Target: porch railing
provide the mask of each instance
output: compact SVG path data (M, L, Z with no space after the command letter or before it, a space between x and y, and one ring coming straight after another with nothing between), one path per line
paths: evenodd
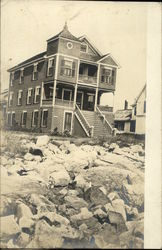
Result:
M113 112L113 107L108 106L104 106L100 105L97 107L99 108L101 112Z
M98 115L102 120L103 122L107 127L109 133L112 134L113 132L113 128L106 118L105 116L99 108L100 107L96 107L96 111Z
M94 126L92 126L90 125L80 109L76 103L76 111L75 113L80 123L88 137L92 137L93 136Z
M79 80L81 82L89 83L95 85L97 84L97 77L94 77L86 75L81 75L80 73L78 81Z
M63 106L68 107L73 107L74 103L73 101L58 99L59 98L55 98L55 105Z
M53 101L52 98L48 98L50 99L43 99L42 101L42 105L46 106L50 105L51 106Z

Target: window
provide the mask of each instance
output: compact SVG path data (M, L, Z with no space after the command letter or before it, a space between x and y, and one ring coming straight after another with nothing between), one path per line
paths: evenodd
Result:
M42 127L47 127L48 115L48 110L43 110L42 119Z
M22 113L21 120L21 125L26 126L27 118L27 111L23 111Z
M80 52L81 50L81 52L85 52L86 53L88 49L88 48L87 44L81 44Z
M9 106L12 106L13 104L14 93L12 92L10 92L9 102Z
M101 82L111 84L115 83L114 82L115 71L112 69L106 68L104 68L102 69Z
M16 123L15 116L15 112L12 112L11 117L11 126L14 126Z
M73 77L75 76L75 62L74 62L71 60L62 60L61 63L61 69L60 73L62 76Z
M93 110L94 108L94 99L95 95L93 94L86 94L88 95L88 99L87 108L89 110Z
M31 87L29 90L28 88L27 97L27 104L31 104L32 102L32 97L33 89Z
M135 105L134 110L134 114L136 117L136 111L137 109Z
M144 113L146 113L146 101L144 101Z
M10 86L13 86L14 76L14 72L11 72L10 75Z
M40 101L41 90L40 86L37 86L35 90L35 98L34 102L37 103L41 102Z
M63 89L62 98L63 100L67 100L71 101L72 99L72 90L67 89Z
M38 120L39 112L38 110L34 110L32 124L32 126L36 126L37 128L38 124Z
M18 100L17 104L20 105L22 105L22 96L23 92L24 91L20 90L18 92Z
M33 80L37 80L38 78L38 73L37 68L38 64L36 64L38 63L34 64L33 68L32 79Z
M24 81L24 69L21 69L20 72L20 80L19 82L21 85Z
M54 72L54 61L55 63L54 58L51 59L50 60L49 58L48 63L47 76L53 76Z

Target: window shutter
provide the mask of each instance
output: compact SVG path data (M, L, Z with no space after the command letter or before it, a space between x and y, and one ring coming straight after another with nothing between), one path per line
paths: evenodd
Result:
M20 127L22 124L22 114L24 113L21 113L20 122Z
M34 101L33 102L31 101L32 104L34 104L35 98L35 89L36 88L32 89L32 98L30 98Z
M33 125L33 118L34 112L32 112L31 117L31 128Z
M40 127L42 127L42 111L41 109L40 118Z
M28 91L27 89L26 96L26 103L27 105L28 95Z

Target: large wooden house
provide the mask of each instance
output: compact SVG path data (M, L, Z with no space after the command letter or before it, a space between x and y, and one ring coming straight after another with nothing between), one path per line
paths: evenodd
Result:
M113 115L113 107L101 106L100 102L102 94L110 92L114 93L115 89L117 70L120 67L111 54L102 55L92 44L87 37L84 36L77 38L70 33L66 23L63 30L58 34L47 40L47 50L27 60L8 70L10 73L10 80L7 116L7 126L16 126L33 131L43 132L44 133L56 130L61 133L68 130L70 134L74 135L91 137L102 136L112 133Z

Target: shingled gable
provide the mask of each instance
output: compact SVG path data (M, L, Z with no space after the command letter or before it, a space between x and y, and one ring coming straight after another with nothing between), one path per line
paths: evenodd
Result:
M84 35L78 38L81 42L82 42L86 43L91 49L94 53L96 55L99 57L102 57L103 56L101 52L94 46L87 36Z
M120 66L112 56L110 53L107 54L101 57L98 61L100 63L112 65L117 67L120 68Z
M47 42L50 42L56 39L60 38L64 38L72 40L79 42L80 42L79 39L74 36L69 32L68 27L66 22L63 29L61 32L47 40Z

